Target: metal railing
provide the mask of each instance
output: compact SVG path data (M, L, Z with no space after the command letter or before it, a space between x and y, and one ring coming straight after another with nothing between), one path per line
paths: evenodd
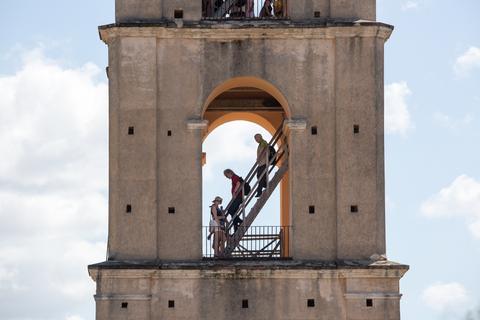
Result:
M281 18L285 18L287 15L287 0L202 0L202 13L204 18L211 19L258 19Z
M260 248L255 243L254 247L242 244L245 241L253 241L256 243L260 240L269 240L273 243L280 240L283 230L278 230L278 234L272 233L259 233L254 230L249 232L249 229L255 219L288 169L288 142L283 130L283 124L279 127L262 153L265 158L260 157L255 162L238 189L224 210L222 207L223 214L226 214L222 227L213 227L205 238L207 242L213 240L214 256L219 257L247 256L266 257L278 256L280 253L272 254L270 245L265 245ZM251 186L249 194L245 194L245 185ZM278 164L279 169L273 172ZM259 198L254 201L255 196ZM274 149L271 154L270 149ZM245 213L249 210L248 215ZM278 145L278 149L274 148Z
M226 243L229 237L223 228L203 226L203 237L205 240L203 244L203 256L206 258L226 258L231 259L262 258L289 258L289 248L290 226L251 226L247 229L239 244L231 254L226 257L222 254L226 247Z

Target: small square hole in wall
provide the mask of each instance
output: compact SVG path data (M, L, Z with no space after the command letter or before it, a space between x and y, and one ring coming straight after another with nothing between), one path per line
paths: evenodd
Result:
M358 206L356 205L351 205L350 208L350 212L353 213L357 213L358 211Z
M366 299L366 306L369 307L373 307L373 299Z
M168 300L168 308L174 308L175 306L175 301L173 300Z
M307 307L315 307L315 300L313 299L307 299Z
M242 300L242 308L248 308L248 301L249 300L246 299Z
M167 136L172 136L172 131L170 130L167 131Z
M132 208L131 204L127 204L126 207L126 211L127 213L131 213L132 212Z
M353 126L353 132L354 134L358 134L360 129L359 126L359 124L358 126L357 124Z
M317 126L312 126L311 129L311 134L313 135L317 135Z
M309 206L309 214L314 214L315 212L315 206Z
M122 302L121 304L121 308L128 308L128 302Z
M135 127L132 126L128 127L128 135L134 135L134 128Z
M171 214L175 214L175 207L168 207L168 213Z
M177 19L183 19L183 10L179 9L175 10L174 11L174 18Z
M314 11L314 16L315 18L319 18L321 16L321 12L319 11Z

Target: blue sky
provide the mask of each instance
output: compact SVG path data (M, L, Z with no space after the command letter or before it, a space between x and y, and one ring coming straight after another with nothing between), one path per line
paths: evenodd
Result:
M94 319L93 283L86 274L86 264L103 260L105 255L107 200L107 89L104 69L107 63L107 48L98 38L97 25L114 22L114 0L54 1L1 0L0 8L0 147L4 155L0 167L0 319L62 319L69 320ZM411 265L411 269L401 281L403 319L441 320L464 319L468 311L480 306L480 170L478 165L480 132L480 2L476 0L378 0L378 20L395 25L395 31L385 47L386 129L387 254L389 259ZM224 195L228 182L219 173L227 165L243 171L249 166L249 159L225 159L215 162L215 152L224 147L222 136L229 132L248 152L255 148L251 135L261 129L252 125L231 122L210 135L204 145L209 160L205 169L205 202L218 193ZM274 225L278 204L272 200L261 223Z

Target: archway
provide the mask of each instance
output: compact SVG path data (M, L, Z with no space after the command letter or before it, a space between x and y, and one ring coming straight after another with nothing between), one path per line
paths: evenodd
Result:
M255 124L264 129L264 136L269 140L275 133L277 129L282 127L285 119L290 118L290 112L287 101L280 91L271 84L261 79L250 77L241 77L228 80L216 87L208 97L203 107L202 114L202 119L208 121L208 125L203 136L203 141L206 141L207 137L218 128L229 123L240 120ZM279 213L277 220L281 227L287 227L291 225L290 204L290 187L287 171L283 176L277 191L277 199ZM251 156L251 165L255 164L256 156L256 144ZM288 236L287 234L286 244L283 250L285 256L288 256ZM251 130L248 134L252 142L254 134L260 130ZM208 153L204 155L204 163L210 162ZM208 207L209 203L204 199L203 208ZM279 140L277 147L283 143ZM223 171L224 167L215 169ZM243 172L239 174L247 174L247 172ZM228 202L229 199L224 199Z
M241 120L233 120L219 126L208 135L205 139L202 146L202 150L208 154L208 159L202 169L203 179L202 183L203 187L203 225L208 225L209 219L209 206L216 196L220 196L224 199L223 208L227 205L231 197L230 193L231 181L225 178L222 171L227 168L233 169L235 173L244 178L250 169L255 158L257 144L252 137L256 133L260 133L268 142L271 138L272 134L257 124L253 122ZM255 220L254 225L280 225L280 215L278 214L280 210L280 193L277 187L274 193L265 206L261 215ZM229 143L233 139L235 144Z

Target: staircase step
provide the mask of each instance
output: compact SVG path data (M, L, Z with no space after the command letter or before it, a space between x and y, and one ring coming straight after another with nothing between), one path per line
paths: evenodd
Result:
M231 255L242 239L255 219L258 215L260 211L266 203L277 186L284 176L288 169L288 161L285 160L280 168L269 183L268 188L264 190L262 194L251 209L243 222L236 231L229 239L224 253L226 256Z

